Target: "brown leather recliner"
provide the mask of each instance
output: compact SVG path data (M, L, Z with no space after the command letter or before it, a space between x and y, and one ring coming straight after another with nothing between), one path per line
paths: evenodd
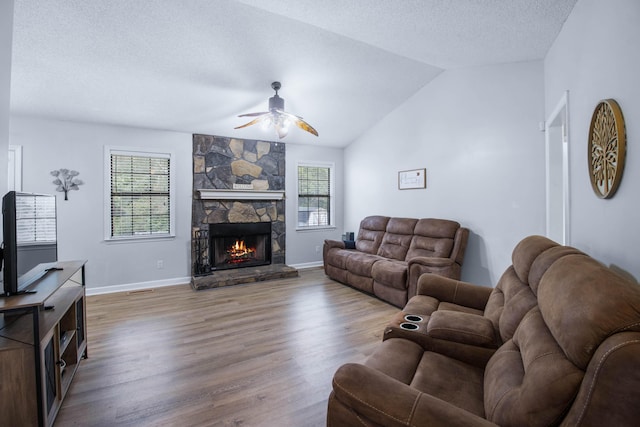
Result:
M508 267L494 288L473 284L431 274L423 274L418 281L418 294L410 299L402 311L395 316L385 330L384 339L398 337L412 339L428 349L445 354L452 352L467 362L484 365L499 346L512 337L516 328L526 313L537 304L536 294L540 279L549 266L562 256L583 253L572 247L562 246L544 236L528 236L517 244L512 253L512 265Z
M558 247L553 256L535 258L544 272L536 283L537 302L518 323L511 338L505 340L485 364L468 363L454 353L444 354L429 349L414 340L399 338L385 339L364 364L346 364L336 371L329 401L327 426L635 426L640 417L640 286L578 251L557 256L559 252L576 250ZM534 261L528 275L530 284L538 269Z

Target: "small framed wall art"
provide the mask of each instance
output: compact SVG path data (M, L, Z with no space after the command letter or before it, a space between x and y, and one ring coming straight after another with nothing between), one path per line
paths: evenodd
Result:
M400 171L398 173L398 187L400 190L413 189L421 189L426 188L426 168L418 169Z

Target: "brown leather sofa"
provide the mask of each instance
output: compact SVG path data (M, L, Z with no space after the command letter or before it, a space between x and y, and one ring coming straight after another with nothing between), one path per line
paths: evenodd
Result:
M370 216L362 219L354 247L349 248L344 241L325 240L323 248L323 258L325 273L331 278L377 297L402 308L416 292L418 277L429 272L456 279L460 278L462 264L470 231L454 221L439 219L392 218L384 216Z
M513 262L494 289L487 291L468 283L451 281L429 274L420 277L419 295L410 300L403 312L422 310L422 320L415 331L398 330L395 321L387 329L384 340L364 364L346 364L336 371L329 401L327 426L635 426L640 418L640 286L623 277L576 249L558 245L538 235L524 240L514 249ZM451 319L442 318L433 325L439 314L455 314ZM456 315L472 315L463 323ZM480 323L490 327L480 331Z

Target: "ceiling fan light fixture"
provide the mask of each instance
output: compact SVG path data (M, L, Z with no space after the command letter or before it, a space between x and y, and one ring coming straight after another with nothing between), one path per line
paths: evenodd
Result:
M279 125L276 125L275 128L277 134L280 139L281 139L287 136L289 131L287 127Z
M267 116L261 122L261 127L263 131L268 131L269 129L273 124L272 118L271 116Z
M256 117L248 123L234 128L238 129L250 126L254 124L261 123L263 129L268 129L272 124L275 129L276 133L280 139L284 138L288 134L291 123L295 124L299 128L312 134L318 137L318 133L313 127L307 123L300 117L284 111L284 99L278 96L278 91L281 87L281 83L276 81L271 84L272 89L275 91L275 95L269 98L269 111L265 112L244 114L237 117Z
M288 135L289 130L290 126L290 121L288 117L277 113L269 120L272 122L277 135L281 139Z

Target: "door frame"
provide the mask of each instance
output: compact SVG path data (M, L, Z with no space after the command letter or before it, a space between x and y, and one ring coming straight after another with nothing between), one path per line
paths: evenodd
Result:
M567 89L563 94L556 106L545 123L545 150L546 172L546 232L547 236L551 237L553 223L561 221L562 239L561 244L566 245L570 244L570 208L569 153L569 92ZM562 176L561 195L562 214L559 218L552 213L552 198L554 197L551 180L553 175L552 169L555 165L560 165L561 169L560 174ZM562 144L562 150L554 150L552 149L554 144ZM553 135L559 135L559 137L552 137L552 128L559 128L560 132L553 132ZM554 157L560 151L563 159L558 159Z

